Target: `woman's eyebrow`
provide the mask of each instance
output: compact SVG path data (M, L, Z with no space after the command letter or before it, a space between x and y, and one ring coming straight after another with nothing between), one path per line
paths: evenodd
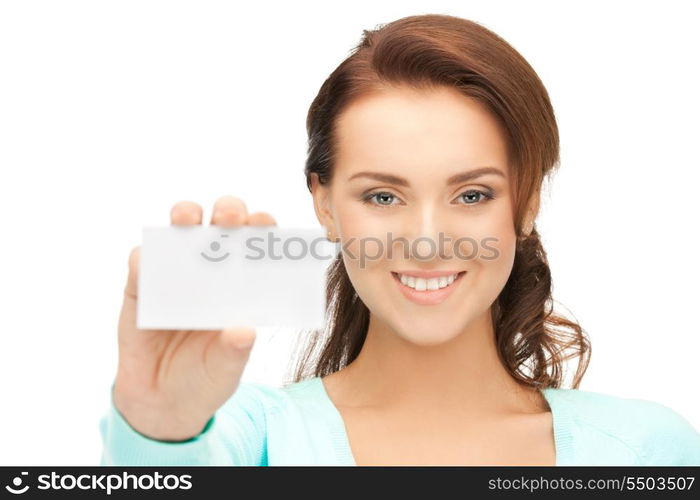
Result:
M459 173L451 176L447 181L447 185L451 185L469 181L485 175L497 175L505 178L505 174L500 169L493 167L482 167L475 169ZM410 183L404 178L390 174L380 172L362 171L351 176L348 181L361 177L369 178L375 180L400 186L409 187Z

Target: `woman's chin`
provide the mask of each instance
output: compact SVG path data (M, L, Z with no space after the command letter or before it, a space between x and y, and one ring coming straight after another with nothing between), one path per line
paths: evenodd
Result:
M442 328L438 325L434 325L424 328L416 328L415 326L408 328L397 329L396 331L401 338L413 344L420 346L434 346L446 343L452 340L459 335L459 331L453 331L452 328Z

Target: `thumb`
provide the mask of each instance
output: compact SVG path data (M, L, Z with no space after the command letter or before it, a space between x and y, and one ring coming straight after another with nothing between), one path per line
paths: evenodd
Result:
M222 330L213 338L208 347L205 357L205 361L207 365L207 373L213 378L215 382L232 381L237 384L249 357L256 337L256 329L249 327L237 326Z
M137 290L138 286L138 278L140 258L140 247L138 246L133 248L130 252L128 260L128 273L127 282L124 290L125 296L132 299L136 299L138 292Z
M222 330L220 334L220 340L221 344L224 349L240 351L250 351L254 343L256 336L256 329L249 327L236 326Z

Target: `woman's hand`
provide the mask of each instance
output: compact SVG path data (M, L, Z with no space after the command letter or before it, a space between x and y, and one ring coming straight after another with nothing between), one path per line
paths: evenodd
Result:
M136 328L137 290L140 247L135 247L129 255L129 272L118 327L119 360L113 395L116 408L135 430L153 439L171 441L185 440L200 433L216 411L236 390L255 338L255 329L248 327L237 327L220 331L193 331L141 330ZM211 224L228 227L240 225L276 225L275 220L268 213L260 212L248 215L244 201L232 196L218 198L214 206ZM202 206L190 201L181 201L173 206L170 215L172 225L202 224Z

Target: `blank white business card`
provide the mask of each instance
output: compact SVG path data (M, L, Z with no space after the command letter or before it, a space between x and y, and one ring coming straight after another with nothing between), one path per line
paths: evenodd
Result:
M267 327L322 328L325 320L326 273L339 251L339 244L328 241L322 228L283 228L275 226L238 226L231 228L198 225L183 226L144 227L140 255L137 312L138 329L197 330L212 330L235 326Z

